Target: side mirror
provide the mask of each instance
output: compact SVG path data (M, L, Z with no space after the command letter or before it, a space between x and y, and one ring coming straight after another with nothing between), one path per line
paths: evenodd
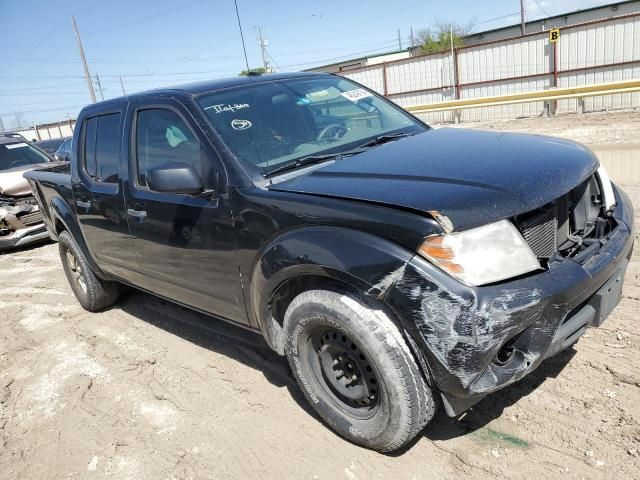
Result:
M57 161L68 161L68 157L59 153L54 153L54 159Z
M204 193L204 187L202 179L192 166L183 162L167 162L151 168L146 173L146 178L147 184L150 190L158 192L194 195L198 195Z

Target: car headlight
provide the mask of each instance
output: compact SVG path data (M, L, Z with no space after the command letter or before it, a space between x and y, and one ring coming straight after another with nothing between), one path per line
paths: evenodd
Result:
M424 241L418 250L421 255L452 276L471 286L479 286L511 278L540 269L540 264L522 236L511 222L507 220L501 221L460 232L428 237Z
M597 177L600 184L603 204L606 212L611 211L616 204L615 196L610 178L604 166L601 165L597 171Z

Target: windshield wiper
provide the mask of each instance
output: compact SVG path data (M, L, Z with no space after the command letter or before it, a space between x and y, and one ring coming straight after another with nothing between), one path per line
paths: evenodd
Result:
M403 133L384 134L376 137L360 145L359 148L363 148L370 147L382 144L392 140L401 138L406 137L413 134L405 132Z
M341 152L329 154L311 155L303 157L294 161L275 168L265 174L270 177L275 174L299 168L308 165L331 159L339 159L364 152L367 148L393 140L405 137L412 135L412 133L404 133L385 134L376 137L355 148Z
M286 171L292 170L308 165L321 162L327 160L342 157L345 153L340 152L336 153L319 155L311 155L300 158L292 162L277 167L270 171L265 174L269 176Z

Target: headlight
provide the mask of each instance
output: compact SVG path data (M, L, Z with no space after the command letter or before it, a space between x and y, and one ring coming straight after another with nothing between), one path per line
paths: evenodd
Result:
M600 184L603 204L606 212L610 211L614 207L616 203L615 196L611 182L607 172L604 166L600 166L597 171L597 176Z
M517 229L507 219L498 222L461 232L429 237L423 242L418 251L421 255L448 273L468 285L475 286L483 285L518 276L541 268L537 259Z

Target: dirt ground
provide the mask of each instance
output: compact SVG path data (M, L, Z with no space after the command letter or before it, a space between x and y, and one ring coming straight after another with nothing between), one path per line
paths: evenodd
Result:
M550 135L579 142L588 145L615 145L636 144L640 143L640 110L619 110L610 112L597 112L579 115L575 114L546 117L525 118L514 120L494 120L478 122L467 122L456 125L435 125L436 128L443 126L463 128L470 128Z
M589 330L575 347L546 362L523 381L487 398L457 420L440 413L407 450L386 456L347 443L325 427L307 406L284 361L271 352L258 336L139 292L129 292L117 307L100 314L88 314L77 304L61 269L56 245L49 244L0 255L0 266L4 279L0 291L0 479L111 478L140 479L203 478L281 479L457 478L467 474L477 478L640 478L640 241L636 244L621 303L602 328ZM520 120L468 126L555 134L589 143L621 142L640 138L640 112ZM626 185L634 204L640 205L640 185Z

